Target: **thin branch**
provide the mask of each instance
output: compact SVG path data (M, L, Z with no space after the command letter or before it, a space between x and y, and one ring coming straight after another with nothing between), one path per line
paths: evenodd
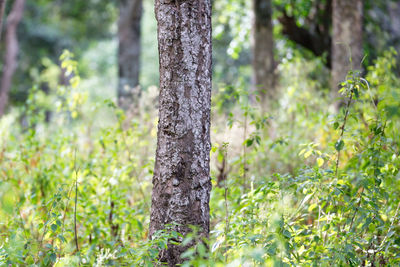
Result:
M74 229L75 243L77 252L79 252L78 240L77 235L77 210L78 192L78 175L79 169L76 168L76 147L75 150L74 163L75 179L75 196L74 215Z
M226 176L223 182L224 182L224 191L225 209L225 249L227 250L227 245L229 228L230 224L229 216L228 197L228 187L227 183L228 181L228 177ZM226 160L227 156L227 147L225 147L224 150L224 160ZM227 263L228 257L227 251L226 250L225 252L225 263Z
M362 187L362 189L359 195L360 199L359 203L358 204L358 205L355 210L350 224L349 231L350 233L354 222L355 217L357 213L360 208L362 200L362 195L364 191L364 187Z
M344 133L347 120L351 103L353 98L353 91L351 91L349 100L347 104L346 109L344 120L342 125L340 129L341 129L341 132L339 140L342 140ZM335 175L337 178L338 173L338 169L339 165L340 157L341 150L338 150L337 158L336 163L336 170Z
M399 201L394 217L393 216L392 221L390 227L389 226L388 232L385 236L380 245L380 248L382 248L386 240L387 239L391 229L392 229L393 226L396 220L397 221L399 219L398 215L400 207L400 203Z

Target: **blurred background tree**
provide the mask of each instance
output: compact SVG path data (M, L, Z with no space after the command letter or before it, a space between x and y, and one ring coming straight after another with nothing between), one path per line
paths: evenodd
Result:
M18 29L18 40L20 44L20 48L18 52L18 67L13 79L12 86L10 92L10 100L13 105L17 105L22 104L26 101L28 90L32 85L32 79L37 80L39 75L46 67L42 62L47 58L56 63L63 49L68 49L72 50L80 57L89 47L94 45L95 41L113 37L111 26L115 21L117 16L114 5L108 1L54 1L40 0L38 1L28 1L25 7L23 18ZM8 1L6 16L7 17L9 13L14 1ZM85 75L88 72L84 70L81 72ZM4 51L1 56L4 57Z
M40 0L27 3L21 24L18 28L18 38L20 45L18 67L14 76L10 92L11 105L21 105L26 99L31 79L36 79L45 68L43 61L47 58L55 63L64 48L73 50L77 57L84 64L79 64L82 77L87 77L99 71L111 70L118 71L120 78L109 82L119 83L117 92L123 92L124 79L129 79L129 88L137 88L127 92L137 94L131 98L137 100L141 90L145 90L150 85L158 85L154 14L151 1L145 0L143 4L144 9L142 25L142 1L122 1L112 2L100 0L78 1L56 1ZM332 19L335 5L332 0L317 0L313 1L293 0L256 1L230 0L215 0L213 5L214 43L214 85L222 84L235 85L240 77L257 85L257 81L264 77L263 83L269 82L276 77L256 76L251 75L252 57L254 66L259 72L268 73L275 69L282 60L291 60L295 54L310 59L317 56L329 70L332 66L332 47L346 47L346 45L336 45L339 37L332 37L334 30ZM362 14L363 49L365 57L365 64L370 63L389 46L399 47L400 34L398 30L399 20L396 12L399 8L399 1L368 1L362 7L347 7L339 14ZM96 60L100 69L93 70L94 62L83 57L96 49L101 50ZM270 58L262 62L255 51L270 51L262 58ZM15 1L9 0L5 13L5 21ZM132 46L129 53L123 49L125 40ZM117 57L117 50L124 55L115 60L110 57ZM352 62L359 61L360 56L356 56ZM348 51L342 60L348 60ZM360 55L360 52L353 51L352 55ZM142 89L137 89L141 79ZM118 95L108 89L110 95ZM333 83L337 83L338 78L333 78ZM325 88L330 87L327 79ZM141 31L146 33L140 39ZM266 41L256 41L257 37ZM260 32L266 32L262 38ZM141 51L141 45L147 48ZM0 58L4 58L4 49ZM263 71L264 67L271 70ZM118 39L120 44L116 45Z
M119 42L118 49L118 73L119 77L118 86L118 105L125 110L134 109L138 111L139 107L138 107L140 95L139 79L141 46L141 29L142 7L142 0L120 0L119 3L118 38Z
M400 230L398 226L400 180L399 175L400 73L399 66L400 34L400 0L213 0L212 22L213 66L211 124L211 180L213 187L210 198L210 251L203 245L185 252L188 266L256 265L264 260L270 265L328 265L356 266L389 263L397 267L400 260ZM1 101L8 104L0 123L0 265L57 264L68 266L91 263L95 264L153 266L157 263L159 249L163 250L171 239L177 240L181 237L172 226L154 234L155 238L149 241L150 200L156 147L159 74L157 31L153 0L69 0L32 0L0 0L5 5L0 40L0 61L1 83L8 84L9 91L1 89ZM177 118L175 110L181 107L179 102L164 110ZM342 101L337 101L335 91L342 80ZM164 1L184 5L191 1ZM180 76L170 80L181 84ZM351 65L358 72L347 72ZM203 263L208 259L220 264ZM175 58L175 65L185 66Z

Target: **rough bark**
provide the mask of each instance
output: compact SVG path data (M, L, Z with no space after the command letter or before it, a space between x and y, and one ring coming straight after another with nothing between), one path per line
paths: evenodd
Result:
M6 0L0 0L0 40L1 42L2 28L2 23L5 10L6 2Z
M266 100L276 98L275 93L275 77L274 70L275 72L274 51L272 15L272 8L270 0L253 0L253 9L254 13L253 26L253 62L254 82L258 92L261 97L261 104L264 109L268 104Z
M141 45L140 43L141 39L141 28L142 6L142 0L120 0L119 8L120 12L118 24L119 50L118 51L119 76L118 87L118 103L121 108L125 110L132 109L138 109L139 98L141 92L139 86L140 59Z
M346 0L333 0L333 26L332 59L331 85L334 92L336 92L341 81L345 80L347 74L349 70L361 70L361 63L363 56L363 0L354 0L350 1Z
M209 200L211 185L209 173L210 133L211 79L212 72L211 65L211 7L210 0L155 0L156 17L158 24L158 32L160 84L158 138L153 183L150 231L150 237L158 230L164 229L166 224L178 223L175 230L185 235L190 231L189 225L199 226L199 234L208 238L209 230ZM170 245L167 250L160 252L160 260L173 267L182 262L181 253L186 250L190 243L187 247Z
M18 25L22 18L24 10L25 0L15 0L11 11L7 18L6 33L5 39L6 47L2 78L0 86L0 117L4 114L8 101L8 97L13 75L17 67L17 58L19 47L18 48L17 29Z

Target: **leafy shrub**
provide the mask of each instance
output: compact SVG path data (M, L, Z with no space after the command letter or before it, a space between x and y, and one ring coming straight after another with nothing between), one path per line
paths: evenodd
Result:
M196 242L196 246L186 251L184 266L323 266L396 265L400 264L399 191L399 123L398 99L400 81L393 73L395 51L389 51L369 68L365 79L358 73L350 73L342 87L345 104L336 116L328 106L332 103L319 89L321 84L306 76L302 77L288 73L285 82L291 84L281 99L280 106L266 114L261 113L245 82L214 97L212 167L213 189L211 197L211 232L209 241L198 237L196 231L184 237L168 228L155 234L152 240L148 240L151 183L156 137L155 108L150 106L144 107L146 111L136 117L125 114L109 99L93 102L81 85L72 53L64 52L61 65L72 79L69 85L59 86L47 96L34 86L26 106L4 117L0 122L0 265L85 266L121 265L158 266L158 253L172 242ZM152 103L151 96L145 93L143 103ZM293 62L292 69L305 66Z

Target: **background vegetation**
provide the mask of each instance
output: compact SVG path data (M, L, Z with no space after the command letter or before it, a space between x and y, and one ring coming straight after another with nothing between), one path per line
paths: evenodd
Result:
M274 32L278 79L276 100L267 112L261 112L252 84L250 32L251 28L251 9L248 0L214 0L214 78L212 120L212 153L211 234L206 246L201 242L183 255L186 266L394 266L400 265L400 175L400 135L400 84L397 49L399 37L389 30L393 27L387 16L389 1L367 1L365 15L364 71L350 71L340 90L343 103L338 111L330 94L329 70L326 66L326 56L316 57L283 35L278 19L283 9L295 16L298 24L306 26L311 1L274 1ZM0 266L92 266L115 265L152 266L157 264L158 251L179 234L168 229L160 232L151 240L147 239L157 127L158 68L156 26L153 10L153 1L145 0L142 26L141 85L140 113L133 115L119 109L115 103L117 78L116 31L117 8L109 1L29 1L19 31L20 46L19 67L13 81L9 111L0 119ZM61 83L59 77L63 71L71 78L68 84ZM193 234L184 240L197 239L195 228ZM42 83L48 84L48 93L42 90Z

